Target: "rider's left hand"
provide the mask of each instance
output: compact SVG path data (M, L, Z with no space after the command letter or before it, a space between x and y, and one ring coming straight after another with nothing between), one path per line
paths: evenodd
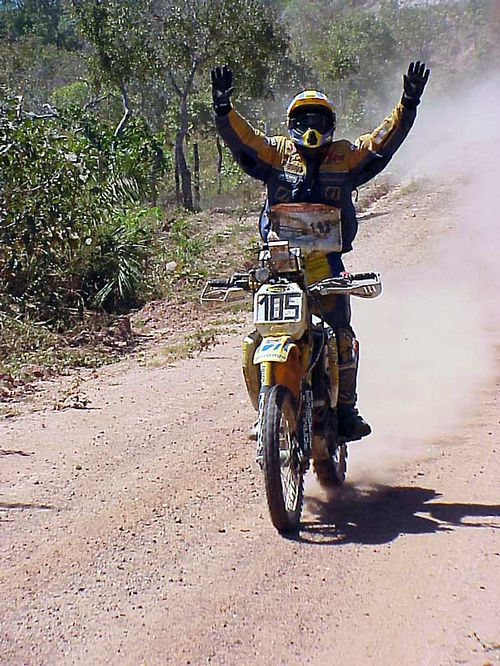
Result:
M419 103L430 74L430 69L425 69L425 64L418 61L415 63L411 62L409 66L408 71L403 77L403 93L401 102L407 109L415 109Z

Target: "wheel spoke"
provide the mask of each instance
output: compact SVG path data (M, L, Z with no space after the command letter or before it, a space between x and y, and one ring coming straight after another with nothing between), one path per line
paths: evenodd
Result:
M296 440L292 433L293 423L291 422L290 415L284 412L280 426L280 462L283 496L287 511L293 511L296 509L298 496L298 489L300 482L300 476L297 469L295 451Z

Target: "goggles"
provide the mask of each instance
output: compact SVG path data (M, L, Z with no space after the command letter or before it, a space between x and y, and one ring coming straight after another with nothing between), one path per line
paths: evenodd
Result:
M290 119L289 124L289 128L304 134L309 129L313 129L317 131L321 134L324 134L333 129L333 119L331 115L322 113L312 112L303 112L305 113L300 113Z

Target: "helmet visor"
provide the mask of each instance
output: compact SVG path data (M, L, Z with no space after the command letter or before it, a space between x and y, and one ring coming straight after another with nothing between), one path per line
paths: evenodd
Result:
M313 129L323 134L327 133L333 126L333 120L331 115L319 112L301 112L290 118L289 124L289 128L304 134L308 129Z

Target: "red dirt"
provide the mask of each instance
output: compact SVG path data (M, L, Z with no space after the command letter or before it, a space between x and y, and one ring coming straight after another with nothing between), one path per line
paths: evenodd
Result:
M161 340L154 349L155 363L139 356L83 376L79 390L88 401L86 409L43 410L0 423L0 520L1 538L0 658L1 664L316 664L486 665L500 662L500 555L498 361L491 332L485 333L481 316L467 322L466 294L430 270L441 262L437 240L454 238L449 187L386 196L365 214L350 269L379 269L386 278L386 296L366 306L355 304L354 325L359 315L362 358L361 411L374 425L374 436L351 447L349 484L329 498L308 478L303 526L296 539L284 539L275 532L268 518L260 472L254 461L254 445L245 438L254 415L245 394L239 363L241 337L250 325L244 314L238 331L198 357L174 363L161 362ZM446 354L453 338L441 336L438 320L451 321L444 296L434 312L432 297L424 301L431 340L414 337L398 314L413 303L412 292L430 272L434 286L451 295L467 334L460 342L460 353ZM419 416L410 426L407 414ZM404 364L416 358L418 368ZM437 372L444 358L446 372Z

